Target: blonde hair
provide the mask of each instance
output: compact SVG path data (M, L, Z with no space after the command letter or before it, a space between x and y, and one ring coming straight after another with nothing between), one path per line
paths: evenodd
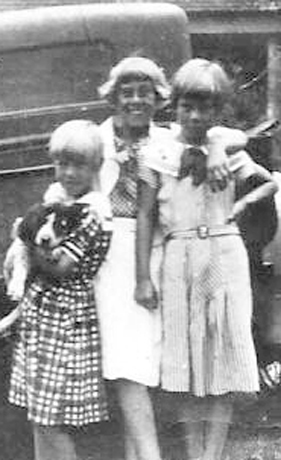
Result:
M110 71L108 79L99 89L99 94L101 98L105 98L111 103L115 103L119 87L122 82L135 78L140 78L149 79L152 83L156 94L158 106L159 108L165 105L170 95L170 89L163 71L157 64L148 58L140 57L128 57L123 59L115 66Z
M188 61L179 68L174 77L172 88L172 101L173 105L177 104L179 97L184 96L197 96L201 97L212 98L216 105L221 106L225 103L231 92L231 83L225 71L219 63L200 58L196 58Z
M49 143L49 154L53 161L63 156L69 156L73 158L84 158L91 166L95 170L99 170L103 162L103 143L99 128L96 124L89 120L84 120L81 119L77 120L73 120L65 122L56 129L51 136Z

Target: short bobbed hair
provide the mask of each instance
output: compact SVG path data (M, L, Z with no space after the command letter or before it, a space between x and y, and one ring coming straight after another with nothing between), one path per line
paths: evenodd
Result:
M232 85L225 71L219 63L200 58L196 58L190 60L181 66L174 76L172 87L171 97L173 106L176 106L179 98L184 97L191 96L203 98L211 98L214 104L220 107L224 105L231 93Z
M65 122L56 129L51 136L49 143L49 154L53 161L63 158L69 158L74 160L85 160L93 170L99 170L103 162L103 143L99 128L96 124L89 120L78 119Z
M170 94L170 88L163 71L155 62L150 59L142 57L128 57L123 59L111 69L108 79L99 89L99 94L101 98L108 100L111 104L115 105L119 87L121 83L124 83L133 79L147 79L151 81L156 94L158 108L163 107L168 101Z

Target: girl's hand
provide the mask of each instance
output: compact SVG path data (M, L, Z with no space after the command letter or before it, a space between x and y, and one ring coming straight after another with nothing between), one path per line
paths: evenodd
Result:
M219 146L214 144L214 148L213 149L210 143L209 148L209 153L207 157L206 165L207 169L207 179L213 192L217 191L222 190L226 187L231 175L228 162L229 163L225 150L224 146Z
M228 223L234 222L235 221L239 221L239 219L245 211L248 205L247 200L244 198L239 199L241 200L236 201L233 207L231 215L228 217L227 222Z
M156 291L151 280L144 280L146 281L139 282L136 287L135 292L135 296L134 296L137 303L146 308L149 310L157 309L158 305L158 301Z
M247 135L242 131L221 126L214 126L208 130L206 137L207 145L209 154L207 160L207 178L213 191L223 190L226 186L231 176L229 165L228 156L245 148L248 141Z

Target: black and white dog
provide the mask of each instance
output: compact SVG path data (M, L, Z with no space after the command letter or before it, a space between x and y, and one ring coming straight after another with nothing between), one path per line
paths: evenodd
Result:
M28 283L32 280L34 273L32 263L32 252L37 245L51 251L55 249L66 236L78 227L81 222L82 217L89 213L89 205L77 202L70 205L58 203L46 205L42 204L37 204L31 207L25 216L20 221L16 230L16 236L7 253L4 268L4 276L6 283L8 297L15 302L19 302L23 296ZM20 312L19 307L16 307L12 312L0 320L0 334L2 334L18 319Z
M19 225L18 232L19 237L31 250L34 245L45 247L47 249L52 249L59 245L62 240L71 232L77 228L81 222L82 217L86 215L87 211L87 205L80 203L74 203L71 205L67 205L59 203L47 205L40 204L33 206L27 213L26 215Z

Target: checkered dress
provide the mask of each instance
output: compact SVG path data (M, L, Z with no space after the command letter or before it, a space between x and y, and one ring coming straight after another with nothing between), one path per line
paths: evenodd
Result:
M94 219L84 219L84 223L63 242L62 246L78 262L71 276L60 283L55 283L38 276L31 284L22 301L22 319L19 328L18 341L14 350L10 392L9 397L10 403L27 408L29 419L43 425L55 425L59 424L79 426L94 422L108 419L105 390L101 372L101 358L99 328L92 281L108 250L111 233L103 231L99 223Z

